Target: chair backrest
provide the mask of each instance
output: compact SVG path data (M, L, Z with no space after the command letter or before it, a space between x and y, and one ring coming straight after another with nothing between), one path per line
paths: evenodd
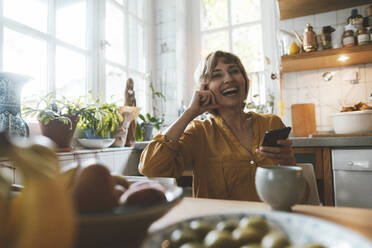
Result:
M297 163L296 165L302 168L304 177L309 187L309 195L306 201L302 203L305 203L303 204L316 205L320 205L319 195L318 193L318 189L316 181L315 173L314 172L314 168L313 164L309 163Z

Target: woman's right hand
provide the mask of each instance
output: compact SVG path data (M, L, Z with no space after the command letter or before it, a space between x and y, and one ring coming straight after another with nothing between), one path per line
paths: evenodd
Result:
M198 90L196 91L195 91L189 106L187 109L188 112L192 113L193 116L196 117L205 112L216 108L219 106L213 93L209 90Z

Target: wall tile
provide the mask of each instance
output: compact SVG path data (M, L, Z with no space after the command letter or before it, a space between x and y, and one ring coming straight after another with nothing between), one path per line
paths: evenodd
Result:
M298 92L298 103L314 103L315 105L319 104L319 88L300 88Z
M315 15L315 25L313 25L317 28L320 28L324 26L335 25L337 22L337 18L336 11L332 11L330 12L329 12L318 14Z
M298 99L298 89L286 89L284 90L283 91L283 100L286 106L290 107L292 105L290 104L295 104L299 102Z
M365 98L367 101L370 95L371 97L372 93L372 82L368 82L367 84L366 82L366 95L365 97L367 98ZM371 105L372 103L368 104Z
M346 105L353 105L361 101L365 102L367 100L366 97L366 84L358 83L360 84L356 84L342 85L342 89L343 103Z
M296 18L293 19L294 25L294 29L296 30L300 30L302 35L302 33L303 31L306 26L307 23L310 23L313 27L314 25L315 20L314 19L314 15L311 15L307 16Z
M337 103L340 98L341 98L342 94L341 88L336 84L327 84L327 83L318 89L320 89L320 103L323 104L327 105L328 104L333 104Z
M312 70L310 71L302 71L298 72L297 77L297 84L298 88L314 88L319 87L319 78L316 77L319 76L316 70Z
M333 126L332 122L331 115L337 113L337 111L335 111L334 107L324 105L320 107L320 125L318 126Z
M290 89L297 88L297 72L292 72L288 73L284 73L283 76L283 88L286 89Z
M292 122L291 109L290 107L286 107L284 110L284 116L281 117L281 118L283 122L286 126L292 126Z
M372 82L372 63L368 64L366 64L365 67L365 72L366 82Z

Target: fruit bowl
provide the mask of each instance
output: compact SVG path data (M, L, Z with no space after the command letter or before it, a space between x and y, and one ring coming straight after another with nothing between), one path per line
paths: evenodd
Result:
M181 201L183 192L182 188L168 183L160 182L165 188L165 193L167 201L148 206L134 207L118 207L110 211L92 214L80 214L78 224L77 247L82 248L89 247L139 247L141 243L147 235L147 231L149 227L153 222L161 217L177 204Z

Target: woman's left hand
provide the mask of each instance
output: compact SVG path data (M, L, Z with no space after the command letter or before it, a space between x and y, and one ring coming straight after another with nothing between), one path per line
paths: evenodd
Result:
M277 143L281 145L280 147L262 146L261 145L259 149L256 149L256 152L261 155L269 158L277 162L281 165L294 165L296 164L294 156L292 149L292 141L288 139L284 139L286 140L278 140L278 142Z

